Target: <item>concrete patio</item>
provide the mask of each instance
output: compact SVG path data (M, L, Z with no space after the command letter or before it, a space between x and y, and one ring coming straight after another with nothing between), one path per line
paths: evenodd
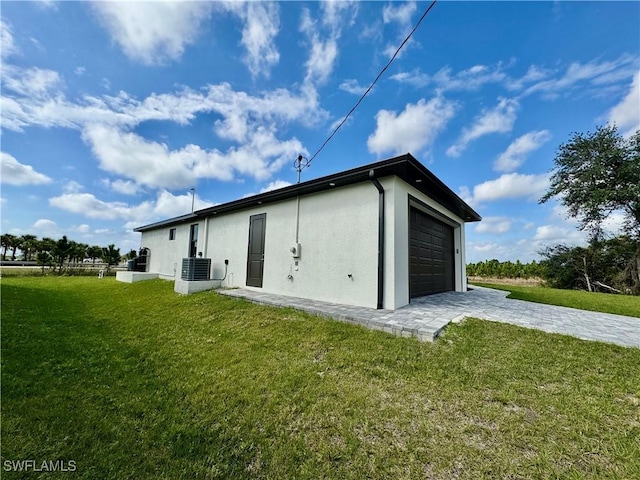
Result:
M474 286L470 292L449 292L415 299L408 305L396 310L378 310L369 308L349 306L241 289L219 290L220 294L242 298L258 303L292 308L401 336L416 337L421 341L434 341L449 323L459 321L466 317L478 318L542 330L546 332L570 335L583 339L607 342L630 347L640 348L640 318L593 312L563 307L540 304L518 300L507 299L508 292Z

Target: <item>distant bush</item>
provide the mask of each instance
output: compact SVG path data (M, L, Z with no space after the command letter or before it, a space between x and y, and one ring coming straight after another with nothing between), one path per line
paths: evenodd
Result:
M501 262L496 259L467 264L467 275L470 276L492 278L502 278L525 279L540 278L544 276L544 267L535 261L523 264L518 260L514 262L509 261Z

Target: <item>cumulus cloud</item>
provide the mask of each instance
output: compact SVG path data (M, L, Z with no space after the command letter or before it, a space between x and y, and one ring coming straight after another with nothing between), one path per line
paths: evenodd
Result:
M182 55L186 46L193 43L198 35L202 22L210 16L212 4L208 2L93 2L91 6L95 12L100 22L127 56L131 59L147 65L158 64L177 59Z
M291 185L291 183L287 181L279 179L276 179L270 183L260 190L260 193L264 193L270 191L275 190L286 187Z
M586 236L584 232L580 232L579 230L564 226L552 225L543 225L538 227L532 240L541 246L555 244L577 244L584 243Z
M504 172L509 172L515 170L523 164L526 159L527 155L539 148L551 138L550 133L546 130L530 132L519 137L510 144L506 151L499 155L494 163L493 167L495 171Z
M383 10L383 21L385 24L392 23L398 23L402 25L406 25L410 23L412 16L417 9L416 2L412 1L400 3L396 7L392 2L386 5Z
M546 190L549 184L549 174L529 175L516 173L502 174L499 178L481 183L475 186L472 192L466 187L461 187L461 195L466 201L472 205L477 205L483 202L489 202L508 199L524 198L531 200L535 200L541 196Z
M165 190L160 190L157 195L155 201L144 201L136 205L123 202L104 201L89 193L67 193L49 199L49 205L71 213L80 214L89 218L104 220L124 220L129 227L138 226L156 219L172 217L181 215L191 212L192 193L188 192L181 195L175 195ZM203 201L197 194L194 203L196 210L208 207L211 203Z
M398 114L394 111L380 110L376 115L376 131L368 137L367 144L369 151L379 155L389 152L396 154L406 152L417 152L430 145L444 128L455 113L455 103L445 100L442 96L437 96L428 101L421 99L415 104L407 104L404 110Z
M640 72L637 72L633 77L628 94L615 106L609 111L608 116L609 121L617 125L621 130L625 136L629 135L640 129Z
M108 188L118 193L126 195L133 195L137 194L140 190L140 188L134 181L118 179L112 181L108 179L104 179L100 182Z
M496 216L494 217L490 216L488 217L484 217L481 222L476 225L475 232L478 233L486 233L501 234L506 233L510 230L512 223L511 219L504 217Z
M239 147L230 147L225 153L216 149L206 150L197 145L191 144L176 150L171 150L167 145L145 139L137 134L99 125L94 125L86 127L83 137L91 147L103 170L134 180L137 184L160 188L180 188L195 184L199 178L209 178L226 181L232 180L235 173L252 176L258 180L266 179L297 155L306 150L296 138L286 141L280 141L275 137L274 132L264 128L259 128L250 134L246 143Z
M519 105L518 101L511 99L501 98L497 106L491 109L486 109L478 116L470 127L465 127L456 143L447 149L447 155L457 157L466 149L469 143L483 136L494 133L507 133L511 130L516 119L516 115Z
M71 103L60 91L50 97L27 95L25 90L1 97L2 127L21 132L26 126L61 127L79 130L84 140L90 145L103 169L138 185L162 188L176 188L194 184L198 178L233 179L235 174L248 175L262 181L305 150L297 138L281 139L276 136L280 127L294 121L306 126L315 125L328 117L327 112L319 106L317 90L309 85L303 85L297 93L281 88L251 96L245 92L233 90L229 84L223 83L197 91L185 88L175 92L149 95L141 101L122 91L118 95L87 96ZM150 120L169 121L186 126L201 113L217 113L219 118L214 125L214 131L220 138L237 143L224 151L203 149L197 145L189 145L175 151L163 144L148 140L132 132L136 126ZM134 191L133 184L114 183L111 187L123 193Z
M356 79L348 79L339 84L339 89L355 95L362 95L366 91L367 87L365 86L360 86Z
M1 180L3 184L16 185L16 186L31 185L36 185L49 183L53 180L45 175L34 170L32 166L19 163L12 155L4 152L0 152L1 168L2 177Z

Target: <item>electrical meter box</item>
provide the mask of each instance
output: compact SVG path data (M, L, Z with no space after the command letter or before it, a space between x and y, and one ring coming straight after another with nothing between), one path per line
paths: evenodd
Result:
M291 252L293 258L300 258L301 252L301 245L300 243L296 243L290 248L290 252Z

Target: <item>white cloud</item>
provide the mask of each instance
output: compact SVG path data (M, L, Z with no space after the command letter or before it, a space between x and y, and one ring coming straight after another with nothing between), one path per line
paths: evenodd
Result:
M2 60L3 60L19 52L15 44L12 29L10 25L1 20L0 21L0 53Z
M212 178L225 181L233 180L235 173L252 176L258 180L265 180L301 152L307 152L296 138L286 141L281 141L276 138L273 131L260 127L250 134L245 144L239 147L231 147L225 153L216 149L206 150L196 145L190 144L178 150L171 150L167 145L147 140L136 134L98 125L87 127L82 137L90 144L103 170L134 180L138 184L159 188L180 188L196 184L198 178Z
M74 230L82 234L86 234L90 233L90 226L87 224L82 224L75 227Z
M339 89L355 95L362 95L366 91L367 87L365 86L360 86L356 79L348 79L339 84Z
M475 120L473 124L469 127L464 128L462 133L456 143L447 149L447 155L457 157L466 149L469 143L483 136L494 133L507 133L511 130L516 119L516 113L520 104L516 100L512 99L501 98L497 106L489 110L485 109Z
M233 179L234 174L249 175L262 181L305 150L296 138L282 140L276 137L279 127L293 121L310 127L327 118L327 112L319 106L317 90L311 85L304 84L297 93L280 88L253 96L241 91L234 91L229 84L224 83L217 85L208 85L204 91L196 91L186 88L176 92L161 94L152 94L140 101L121 91L117 96L86 96L78 102L70 102L59 92L49 98L34 96L2 96L2 127L18 131L29 125L70 128L80 130L86 142L91 145L103 169L141 185L172 188L194 184L198 178ZM200 113L214 112L221 117L215 123L214 129L219 137L238 143L223 152L216 150L205 150L196 145L190 145L178 150L171 150L165 145L147 140L131 132L134 127L148 120L162 120L187 125ZM132 185L116 184L112 187L132 191ZM131 169L129 155L142 162ZM154 170L146 172L142 165Z
M623 132L625 136L629 135L640 129L640 71L634 76L628 93L624 99L610 110L608 114L609 121L616 124Z
M571 89L577 85L581 85L581 89L591 86L600 88L604 85L616 82L631 77L637 72L639 60L637 55L624 54L614 60L608 61L593 60L584 64L577 62L571 63L560 77L552 78L547 79L534 84L524 91L522 95L529 95L536 92L540 92L547 95L548 98L553 98L563 92Z
M261 2L227 2L220 5L224 8L233 13L244 22L241 43L246 50L246 54L243 59L249 70L254 77L261 75L268 77L272 67L278 63L280 56L274 41L279 31L279 9L277 3Z
M77 181L71 180L66 183L63 187L63 191L66 193L75 193L80 192L84 190L84 187L79 183Z
M411 1L401 3L396 7L391 3L386 5L383 10L383 21L385 24L392 23L398 23L402 25L407 25L410 21L417 8L416 2Z
M3 65L2 72L2 78L4 82L4 87L9 90L28 97L47 97L55 94L63 83L61 78L57 72L50 70L36 68L20 69L10 65Z
M357 13L357 2L345 2L332 1L328 2L321 2L321 22L312 19L309 11L306 7L302 13L299 30L306 35L310 46L308 59L305 63L306 71L305 82L312 85L319 85L325 83L333 71L337 59L339 54L338 43L344 27L352 24Z
M36 235L40 237L49 237L56 238L62 235L61 230L55 222L49 219L41 218L34 222L30 228L28 233Z
M126 195L135 195L140 191L140 187L134 182L129 180L123 180L119 179L112 181L108 179L102 179L101 183L108 188L109 188L118 193Z
M478 223L475 229L475 233L486 233L501 234L506 233L511 229L512 222L509 218L497 216L498 217L490 217L484 217L481 222Z
M128 57L147 65L163 63L167 60L175 60L181 56L186 46L193 43L198 35L202 22L209 17L212 7L210 2L95 2L91 5L102 24Z
M286 187L291 185L291 183L287 181L279 179L276 179L270 183L260 190L260 193L264 193L270 191L275 190Z
M407 104L404 110L398 114L394 111L380 110L376 115L376 131L368 137L367 144L369 151L380 155L386 152L391 152L396 154L406 152L417 152L430 145L444 128L448 122L455 114L455 103L446 100L440 96L428 100L422 99L415 104Z
M543 225L538 227L532 240L541 246L561 243L566 244L576 244L585 243L586 235L578 230L569 227L554 225Z
M548 77L551 73L550 71L541 67L534 65L530 65L526 73L522 77L514 79L509 78L506 82L507 88L511 90L519 90L523 88L527 84L540 81L541 80Z
M20 186L25 185L36 185L49 183L52 181L50 177L35 171L32 166L19 163L12 155L4 152L0 152L1 168L1 183Z
M467 187L461 187L461 195L466 201L472 205L477 205L483 202L488 202L509 199L524 198L530 200L534 200L538 198L545 192L549 185L549 174L529 175L516 173L502 174L499 178L481 183L475 186L472 195Z
M494 163L493 167L495 171L504 172L509 172L515 170L523 164L528 154L538 149L551 138L550 133L546 130L530 132L519 137L510 144L506 151L499 155Z
M402 72L392 75L390 78L401 83L405 83L413 86L417 88L421 88L431 84L440 92L453 91L474 91L487 84L492 83L504 83L508 77L502 70L503 68L501 62L495 66L490 67L485 65L475 65L467 69L452 74L452 69L448 66L441 69L433 75L429 75L420 71L419 69L415 69L410 72Z
M165 190L160 190L155 201L144 201L136 205L131 205L124 202L109 202L101 200L91 193L69 193L49 199L49 204L64 211L102 220L125 220L128 227L137 226L150 222L156 219L174 217L191 212L192 197L190 192L180 195L174 195ZM194 205L196 210L208 207L211 203L203 201L196 193Z

